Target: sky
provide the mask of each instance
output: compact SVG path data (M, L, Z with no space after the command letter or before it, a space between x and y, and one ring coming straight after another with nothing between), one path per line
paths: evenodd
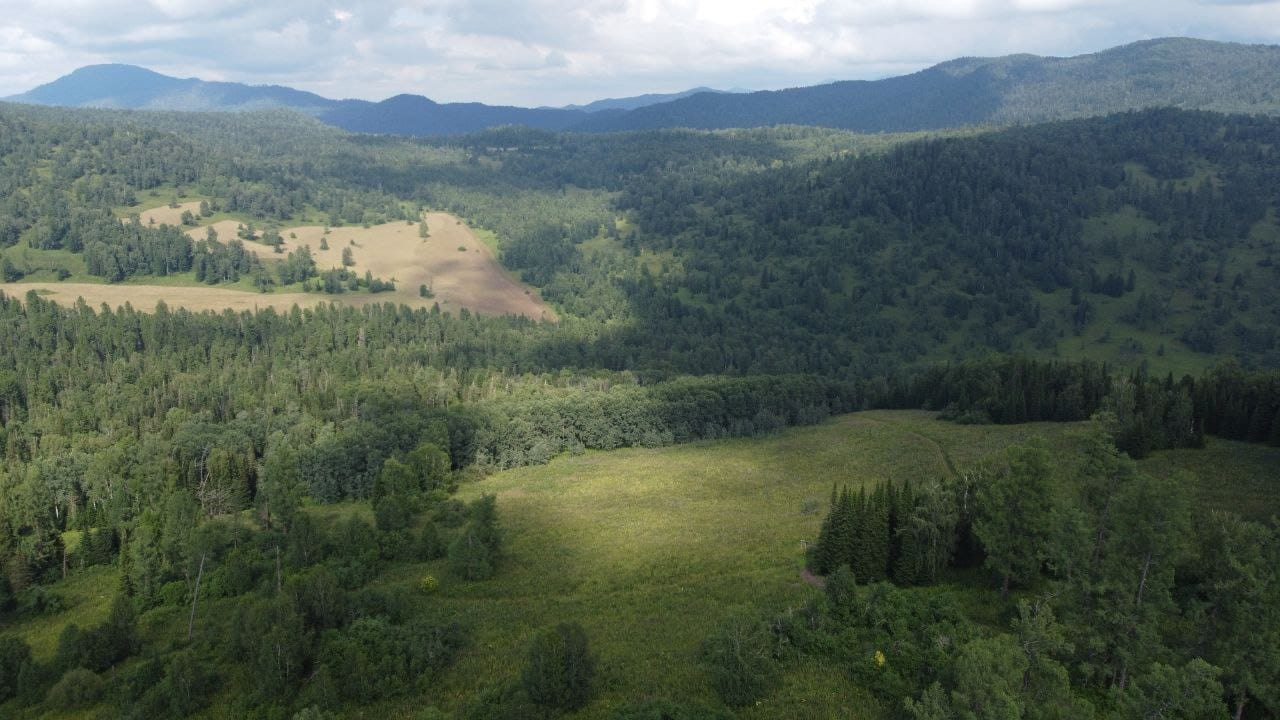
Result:
M559 105L652 92L672 92L695 87L771 89L850 79L874 79L907 73L956 57L1011 54L1075 55L1148 38L1178 36L1280 45L1280 1L1226 0L709 0L416 0L0 0L0 96L20 93L84 65L111 62L135 64L180 77L286 85L332 97L376 100L407 91L442 101L468 101L529 106Z

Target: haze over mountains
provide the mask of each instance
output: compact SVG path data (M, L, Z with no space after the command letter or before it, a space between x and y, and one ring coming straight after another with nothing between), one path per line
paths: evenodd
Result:
M419 95L400 94L380 102L329 99L293 88L173 78L130 65L92 65L7 100L44 105L190 111L238 111L287 107L355 132L414 135L456 135L501 125L522 125L538 129L601 132L683 127L709 129L799 124L872 132L891 132L1024 123L1098 115L1155 106L1266 114L1280 114L1280 47L1175 38L1139 42L1092 54L1060 59L1030 55L955 59L913 74L874 81L846 81L785 90L735 93L698 88L683 92L601 100L583 106L528 108L465 103L438 103Z

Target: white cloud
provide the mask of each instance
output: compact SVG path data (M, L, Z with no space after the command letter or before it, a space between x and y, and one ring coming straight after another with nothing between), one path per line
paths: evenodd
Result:
M417 92L442 101L470 100L530 105L557 104L703 85L767 88L808 84L834 78L872 78L915 70L957 56L1025 52L1066 56L1150 37L1181 35L1255 42L1280 41L1280 3L1239 0L587 0L272 0L0 0L0 95L20 92L87 63L131 62L175 75L290 85L336 97L382 98L399 92Z

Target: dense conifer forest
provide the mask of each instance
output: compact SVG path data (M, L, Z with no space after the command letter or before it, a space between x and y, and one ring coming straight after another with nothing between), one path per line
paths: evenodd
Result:
M559 322L382 304L245 312L53 304L36 292L0 300L0 714L20 716L333 718L426 696L436 708L414 717L536 717L701 718L748 712L798 663L837 667L890 717L1265 717L1280 712L1280 545L1275 524L1190 508L1185 482L1141 474L1134 459L1229 440L1280 447L1280 274L1277 264L1280 120L1163 109L983 133L866 136L811 128L578 135L505 128L452 139L353 136L288 113L225 115L57 110L0 105L0 254L6 280L229 284L249 277L262 293L316 278L316 264L300 254L269 266L244 249L255 237L193 239L180 228L130 218L141 192L203 197L208 213L275 230L285 221L346 225L412 220L425 209L449 210L497 236L501 261L556 306ZM1085 440L1055 448L1030 440L944 477L910 477L846 489L842 469L804 562L823 592L792 608L763 607L725 622L687 662L714 692L699 700L632 697L616 708L591 705L607 666L573 616L535 632L507 682L461 699L431 695L484 633L435 601L440 582L485 588L511 567L501 498L466 493L487 474L596 451L751 437L871 408L928 409L957 424L1087 423ZM111 578L91 622L61 589L77 577ZM1010 617L976 617L948 588L1010 610Z

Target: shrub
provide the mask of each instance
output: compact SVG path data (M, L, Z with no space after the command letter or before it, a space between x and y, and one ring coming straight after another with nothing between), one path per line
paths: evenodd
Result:
M420 582L420 586L425 594L434 594L439 588L439 581L432 575L425 575Z
M429 522L422 528L419 538L416 553L419 560L432 560L444 557L447 551L447 547L434 523Z
M322 709L316 706L311 706L301 710L293 715L291 720L337 720L337 715L328 710Z
M690 705L678 703L665 699L653 699L641 702L628 704L620 708L611 716L611 720L731 720L732 716L727 712L698 705Z
M857 592L857 586L853 572L848 565L842 565L826 577L825 592L829 606L833 614L839 617L844 617L846 609L852 606L856 598Z
M307 627L313 629L326 629L340 626L345 618L347 609L347 594L340 585L339 580L328 567L318 566L289 579L286 585L286 591L292 598Z
M526 665L521 676L524 689L530 699L537 704L566 710L580 709L590 700L596 669L596 661L589 648L588 638L582 627L576 623L565 623L541 634L535 639L529 651Z
M46 703L52 708L58 710L69 710L88 707L95 704L101 699L104 689L103 680L95 673L84 668L74 668L66 672L62 677L49 691L46 697Z
M413 509L410 499L400 494L391 494L374 501L373 506L375 521L378 530L385 532L402 530L408 527L412 518Z
M527 696L519 683L509 683L486 689L473 698L460 715L463 720L538 720L549 717L553 714L550 710L533 703Z
M466 522L468 515L468 511L466 505L457 499L451 499L437 505L433 513L433 519L442 525L449 528L457 527Z
M23 591L20 596L19 605L23 612L40 615L47 614L55 614L63 611L67 607L61 596L39 585L34 585Z
M732 619L724 624L703 643L702 658L711 677L712 685L725 703L731 706L749 705L769 692L779 680L780 673L771 651L773 645L767 628L759 621L745 617Z
M494 574L492 554L488 546L480 540L473 526L469 525L454 541L449 547L448 554L450 571L460 578L472 581L488 579Z
M202 668L202 664L189 649L173 655L168 664L163 681L154 688L156 705L165 710L159 716L176 717L186 717L204 706L214 685L214 679Z
M153 656L133 667L123 671L117 678L114 684L114 694L126 705L133 705L142 698L163 679L165 667L159 657Z
M19 679L22 674L23 668L31 663L31 653L30 648L23 640L13 637L0 637L0 703L17 694L19 687Z

